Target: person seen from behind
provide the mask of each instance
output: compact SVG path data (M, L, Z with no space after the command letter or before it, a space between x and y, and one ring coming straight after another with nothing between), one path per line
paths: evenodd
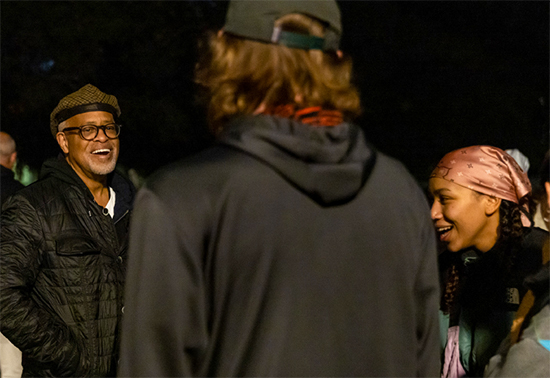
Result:
M50 159L44 162L39 180L14 194L4 204L1 216L2 234L0 245L0 330L22 353L23 377L102 377L115 375L118 361L119 335L123 309L123 291L129 222L135 190L131 182L115 172L120 146L120 125L116 123L121 111L116 97L104 93L93 85L89 84L62 98L50 117L50 129L62 151L58 158Z
M437 252L428 204L419 186L402 164L371 147L360 127L351 121L360 113L360 97L351 83L351 59L338 49L342 31L339 9L335 1L230 1L224 29L211 34L195 78L209 92L208 119L219 143L207 150L165 168L151 176L138 195L131 231L126 310L119 375L123 377L214 376L337 376L391 377L436 376L439 370Z
M540 269L542 262L542 248L549 235L545 230L533 227L530 217L534 208L531 193L531 184L527 176L511 156L497 147L489 146L472 146L453 151L444 156L432 173L429 182L429 188L433 201L431 213L439 239L446 249L439 257L442 292L440 311L442 359L442 377L478 377L483 376L485 366L509 332L516 312L527 290L523 285L524 278Z

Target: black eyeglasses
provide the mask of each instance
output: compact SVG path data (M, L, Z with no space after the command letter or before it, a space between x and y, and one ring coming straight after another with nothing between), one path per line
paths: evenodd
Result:
M103 130L108 139L115 139L119 136L122 126L118 124L111 124L99 126L91 125L86 125L78 127L72 127L63 129L62 132L74 130L78 130L79 135L84 139L90 141L96 138L98 134L100 129Z

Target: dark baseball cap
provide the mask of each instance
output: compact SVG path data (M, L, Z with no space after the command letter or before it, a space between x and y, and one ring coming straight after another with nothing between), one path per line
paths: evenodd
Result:
M338 51L342 29L340 11L335 0L288 0L270 1L230 0L224 27L225 32L249 39L284 45L289 47L305 49L315 49L327 51ZM304 14L314 18L327 25L324 38L314 36L282 31L275 27L275 21L281 17L293 13Z

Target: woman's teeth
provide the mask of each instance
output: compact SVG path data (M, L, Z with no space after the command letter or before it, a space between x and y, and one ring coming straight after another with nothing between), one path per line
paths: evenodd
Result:
M448 226L446 227L441 227L437 228L437 232L441 234L443 234L451 230L452 228L452 226Z

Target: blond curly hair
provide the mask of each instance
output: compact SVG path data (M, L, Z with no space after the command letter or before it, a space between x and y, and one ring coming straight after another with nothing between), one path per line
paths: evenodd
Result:
M230 119L240 115L253 114L260 106L271 107L281 105L294 104L299 107L320 106L341 111L347 120L352 120L360 114L361 110L358 90L351 83L352 59L337 52L325 52L318 50L304 50L239 38L228 33L210 34L202 47L206 49L196 67L194 81L206 89L208 120L211 129L218 133ZM301 14L290 14L282 17L276 23L282 30L323 37L324 25L316 20Z

